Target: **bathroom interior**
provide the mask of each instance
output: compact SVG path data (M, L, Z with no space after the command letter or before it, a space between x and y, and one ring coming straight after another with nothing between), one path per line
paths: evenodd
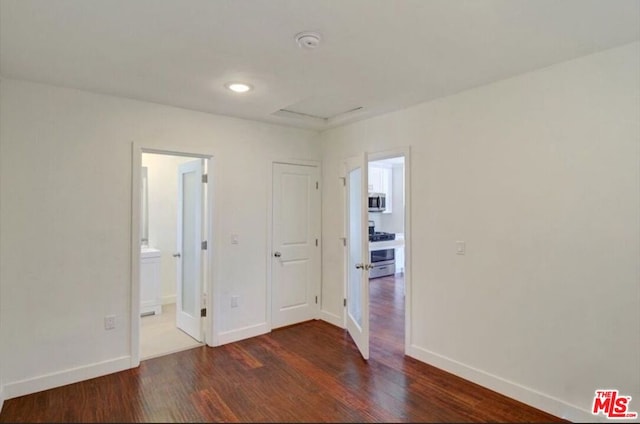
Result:
M202 344L177 327L176 319L176 296L178 284L178 245L179 169L180 165L197 159L190 157L151 153L142 153L141 191L141 248L140 281L140 359L144 360L199 346Z

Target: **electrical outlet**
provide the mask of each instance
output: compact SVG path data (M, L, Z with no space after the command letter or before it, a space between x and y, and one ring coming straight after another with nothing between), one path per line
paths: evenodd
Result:
M231 299L231 307L234 308L238 307L238 304L239 296L232 296Z
M115 329L116 323L116 319L115 315L108 315L110 316L105 316L104 320L104 324L105 330L110 330Z
M459 255L465 255L466 251L466 245L465 241L456 241L456 253Z

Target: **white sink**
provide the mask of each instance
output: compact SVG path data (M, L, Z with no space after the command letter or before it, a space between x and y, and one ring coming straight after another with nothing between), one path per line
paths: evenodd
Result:
M141 258L149 258L160 257L162 252L158 249L151 247L147 246L143 246L142 248L141 246Z

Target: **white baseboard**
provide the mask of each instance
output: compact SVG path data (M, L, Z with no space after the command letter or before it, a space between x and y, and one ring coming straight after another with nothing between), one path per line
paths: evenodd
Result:
M271 331L267 323L262 323L255 325L246 327L225 332L219 333L217 340L218 341L217 345L222 345L226 344L268 333Z
M344 328L343 317L325 311L321 311L319 319L323 320L327 322L340 328Z
M165 305L172 304L176 303L176 295L169 295L167 296L162 296L162 305Z
M9 399L61 386L125 370L130 368L130 362L131 358L127 355L114 359L65 370L14 382L8 383L3 386L4 394L3 398Z
M4 400L4 389L3 385L0 384L0 413L1 411L3 406Z
M546 412L573 422L593 422L598 419L588 411L551 396L472 367L428 350L413 345L408 348L407 355L468 380Z

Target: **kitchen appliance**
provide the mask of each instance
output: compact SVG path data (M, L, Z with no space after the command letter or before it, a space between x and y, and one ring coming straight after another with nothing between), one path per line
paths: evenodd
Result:
M391 275L395 274L395 248L386 248L378 249L373 246L371 251L370 249L370 263L372 267L369 272L370 279ZM368 221L369 231L369 242L377 242L391 240L395 240L395 233L381 232L375 231L375 222L371 220Z
M372 220L368 220L368 229L369 241L372 242L391 240L395 240L395 233L379 232L375 231L375 222Z
M395 274L395 248L390 248L388 249L372 250L370 253L370 262L372 266L369 272L369 276L371 279Z
M374 231L372 234L370 230L369 237L369 241L372 242L395 240L395 233L379 232Z
M386 207L386 193L368 193L368 212L381 212L385 211Z

